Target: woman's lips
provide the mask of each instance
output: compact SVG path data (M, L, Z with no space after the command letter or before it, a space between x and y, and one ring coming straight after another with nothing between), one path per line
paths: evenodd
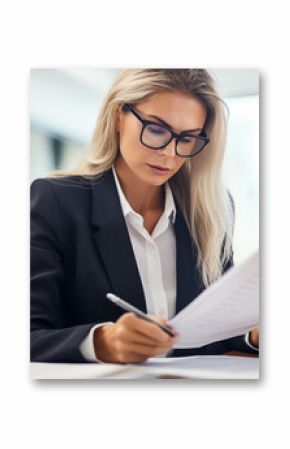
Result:
M149 164L146 164L156 173L161 174L165 174L169 172L170 170L169 168L161 167L162 166L157 166Z

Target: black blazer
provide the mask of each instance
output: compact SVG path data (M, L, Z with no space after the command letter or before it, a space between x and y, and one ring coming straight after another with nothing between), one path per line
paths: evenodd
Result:
M105 298L106 292L112 292L124 298L140 309L146 312L146 307L143 289L113 176L112 170L110 169L90 181L78 176L37 179L31 184L31 360L41 362L86 362L78 348L92 326L100 322L117 320L125 312ZM180 208L174 196L177 211L175 223L177 261L177 290L176 313L182 309L205 288L196 267L197 252ZM221 354L234 349L254 353L241 336L194 349L176 350L169 355L176 356L203 354ZM230 260L224 271L233 264Z

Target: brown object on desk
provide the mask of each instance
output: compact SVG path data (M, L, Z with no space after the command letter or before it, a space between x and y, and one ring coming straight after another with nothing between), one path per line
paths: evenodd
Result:
M232 356L248 357L252 357L257 358L260 356L257 354L258 355L254 354L246 353L238 351L231 351L226 353L223 355Z

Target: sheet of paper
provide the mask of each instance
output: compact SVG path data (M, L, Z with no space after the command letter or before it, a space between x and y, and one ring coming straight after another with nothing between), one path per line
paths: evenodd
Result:
M151 358L141 364L144 368L144 372L135 373L140 377L147 378L165 376L173 376L194 379L259 379L259 359L250 357L224 356L193 356L191 357L163 358Z
M83 363L79 364L67 363L40 363L34 362L30 364L31 379L45 380L55 379L125 379L154 379L168 376L191 379L257 379L259 376L259 358L227 356L193 356L191 357L169 358L151 358L142 363L136 364L117 364Z
M201 347L213 342L244 334L251 330L259 324L259 250L239 265L234 267L229 270L217 281L204 291L169 322L179 332L181 337L174 348L190 348Z

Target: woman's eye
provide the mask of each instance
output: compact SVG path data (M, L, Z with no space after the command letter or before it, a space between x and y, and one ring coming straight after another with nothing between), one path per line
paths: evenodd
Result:
M192 141L193 139L192 138L188 138L184 137L180 139L180 142L185 143L193 142Z
M148 130L153 134L163 135L163 134L167 133L167 131L160 127L152 125L150 125L149 127L148 125Z

